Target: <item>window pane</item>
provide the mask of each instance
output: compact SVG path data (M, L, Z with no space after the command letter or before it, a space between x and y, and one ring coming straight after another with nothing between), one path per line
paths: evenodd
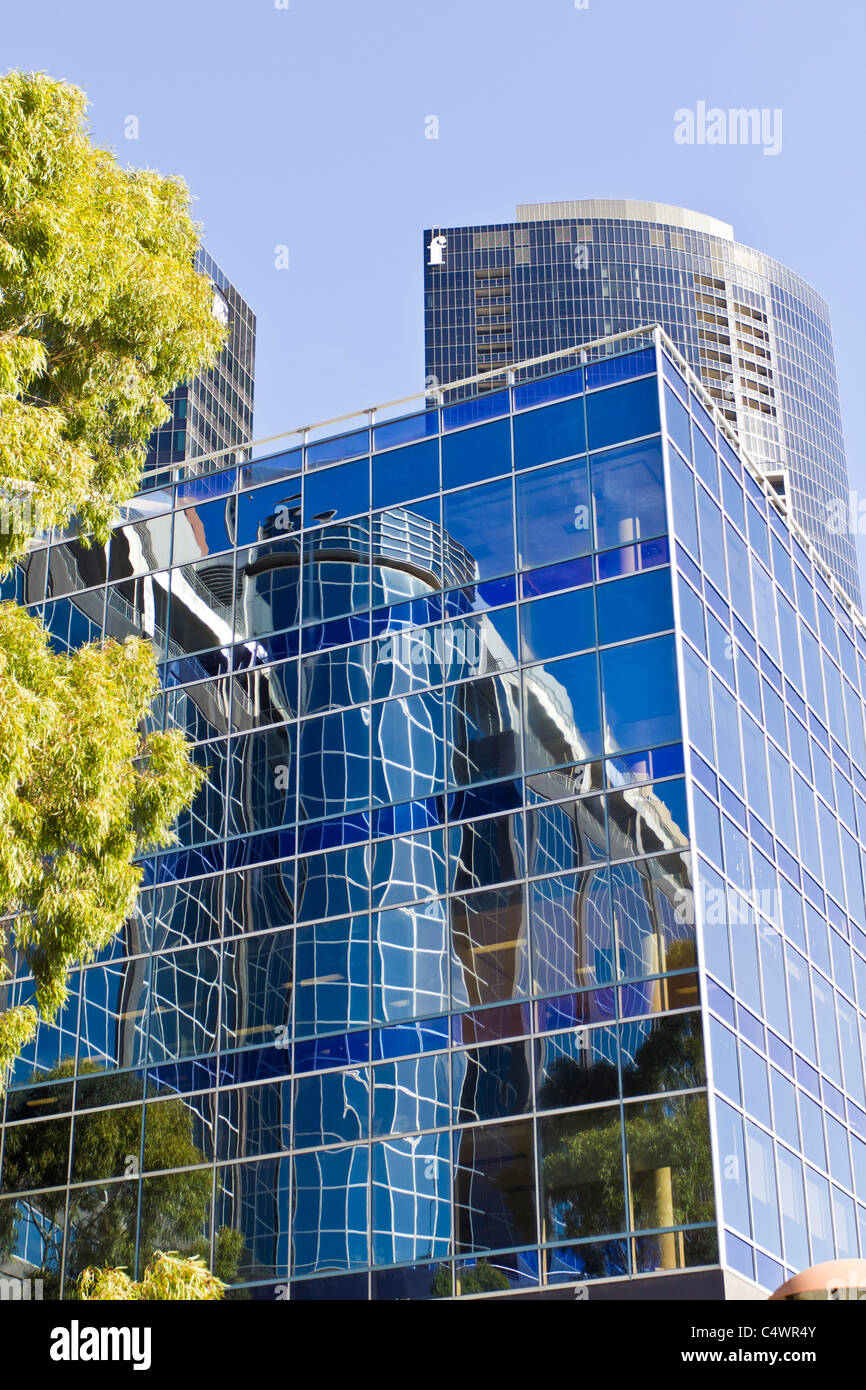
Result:
M632 1226L637 1229L690 1224L714 1220L715 1212L706 1096L698 1095L625 1106L625 1124ZM668 1239L673 1252L675 1238L671 1235Z
M637 438L657 432L659 428L658 384L655 375L634 383L590 394L587 398L587 426L590 449L594 449L626 439Z
M597 590L599 642L603 645L673 628L673 618L670 570L665 568L600 585Z
M589 520L589 496L586 460L576 460L519 477L516 481L517 495L518 548L521 568L530 569L540 566L547 566L588 553L593 548Z
M621 1232L626 1224L622 1152L622 1131L619 1108L605 1107L541 1120L539 1126L541 1189L547 1239L573 1238Z
M628 446L592 456L591 464L593 506L597 546L601 549L625 544L664 533L666 528L661 441L653 440L646 444Z
M456 487L511 471L511 452L510 423L507 418L490 424L444 436L442 443L442 486L446 489Z
M631 748L647 748L677 739L680 735L679 710L674 642L672 637L662 637L636 644L611 649L601 653L606 748L608 752L624 751Z
M583 397L520 415L514 418L514 436L515 468L523 469L579 454L586 450Z
M466 1130L456 1137L455 1215L457 1247L462 1252L513 1247L534 1243L537 1237L534 1189L534 1161L531 1123L520 1121L511 1124Z
M332 519L327 513L343 516L349 516L368 511L370 504L370 482L369 459L365 457L353 462L319 473L307 473L304 482L304 524L308 525L315 521Z
M375 457L373 461L372 502L374 509L387 507L437 491L439 484L439 448L437 440L428 440L411 447L393 450Z
M542 660L589 648L595 645L595 620L592 587L546 598L521 606L521 637L522 657L524 661Z
M465 547L467 569L481 580L514 571L512 485L510 479L449 494L444 498L444 524L447 545Z
M584 761L601 753L601 739L596 656L592 653L525 669L524 675L524 717L525 767L527 772Z
M618 1097L617 1036L615 1027L581 1028L570 1032L551 1035L537 1042L537 1104L539 1109L562 1109L614 1099Z

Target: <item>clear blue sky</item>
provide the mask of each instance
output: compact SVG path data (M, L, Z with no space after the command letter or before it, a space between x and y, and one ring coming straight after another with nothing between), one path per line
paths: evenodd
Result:
M563 0L287 0L196 0L41 0L7 9L3 21L2 66L42 70L80 85L89 93L93 136L129 163L182 174L193 190L206 244L257 312L256 435L262 436L419 390L423 383L421 230L429 225L511 220L517 202L613 196L665 201L713 214L733 223L738 239L774 255L808 278L830 302L853 488L866 497L866 394L864 390L864 75L866 8L859 0L589 0L588 10ZM751 147L678 146L673 139L673 112L703 100L710 106L783 108L783 147L777 158ZM289 247L290 269L274 269L274 247ZM140 139L124 139L125 118L138 117ZM439 140L425 140L425 117L439 119Z

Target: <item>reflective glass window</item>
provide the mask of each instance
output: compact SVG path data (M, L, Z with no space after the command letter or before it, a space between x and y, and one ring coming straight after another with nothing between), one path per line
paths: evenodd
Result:
M679 709L674 643L673 637L661 637L602 651L601 662L606 751L616 752L634 748L646 748L673 741L680 736Z
M673 628L673 612L671 590L670 569L663 568L598 586L596 593L600 644L618 642Z
M514 418L514 453L516 469L525 469L583 453L586 447L586 434L583 397L520 414Z
M442 439L442 485L445 490L511 472L511 438L510 421L506 418L484 425L448 434Z
M601 549L624 544L665 533L666 525L661 442L652 440L644 444L629 445L591 456L592 497L596 544Z
M516 478L516 486L519 565L524 569L533 569L587 554L592 548L587 465L583 458L539 470Z
M511 478L447 494L444 500L444 524L447 545L458 547L457 556L464 560L469 573L481 580L511 572L514 568L514 549L512 503L512 485Z
M439 484L439 440L427 440L413 446L392 450L374 457L372 465L372 504L374 509L389 507L437 491Z
M591 393L586 397L587 429L590 449L594 449L626 439L637 438L658 432L659 425L658 380L654 375L626 385Z
M542 660L595 646L595 617L592 587L537 600L521 607L521 654L524 661Z

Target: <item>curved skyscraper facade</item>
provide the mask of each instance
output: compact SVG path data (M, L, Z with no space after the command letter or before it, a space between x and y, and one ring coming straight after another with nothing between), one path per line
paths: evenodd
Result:
M660 323L728 418L753 460L788 501L794 517L812 539L848 594L860 602L859 574L849 520L849 488L828 307L818 292L785 265L734 240L733 227L715 218L659 203L591 199L519 206L514 223L435 229L425 234L426 370L429 382L444 384L645 325Z

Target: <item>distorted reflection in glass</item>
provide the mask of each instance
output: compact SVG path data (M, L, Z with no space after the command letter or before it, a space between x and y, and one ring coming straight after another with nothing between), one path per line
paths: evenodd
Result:
M234 621L234 633L236 641L248 641L295 626L300 622L300 560L298 542L294 540L283 540L237 552L237 602Z
M224 555L181 566L171 571L169 595L169 653L172 657L230 645L234 635L235 555L230 552ZM159 583L162 576L155 576L155 583Z
M324 854L306 856L298 860L297 887L297 918L299 922L365 911L369 906L369 871L370 851L368 846L356 846L348 849L336 849Z
M216 1134L216 1155L219 1160L264 1156L289 1148L292 1111L291 1082L283 1080L254 1086L236 1087L221 1090L219 1094L219 1112Z
M445 788L445 736L443 696L433 691L375 704L369 717L372 725L372 804L382 806L440 794ZM366 744L362 745L366 773Z
M620 1233L626 1226L626 1219L621 1120L619 1106L608 1106L539 1120L540 1168L543 1206L542 1241Z
M362 1268L369 1264L367 1209L369 1169L369 1148L357 1146L296 1155L293 1166L292 1273L298 1275Z
M536 1239L536 1222L533 1137L531 1122L517 1121L511 1123L464 1130L455 1135L455 1213L457 1250L463 1252L499 1249L534 1243Z
M220 837L224 832L225 796L228 771L228 744L224 739L194 746L190 751L190 760L204 773L200 785L190 804L179 815L176 824L177 841L183 846L190 847Z
M448 833L451 889L458 891L487 886L521 877L524 870L524 844L523 815L519 814L490 817L451 827Z
M228 835L246 834L282 825L295 820L296 815L295 796L297 769L295 757L296 726L288 724L232 739L230 745L231 788L228 800Z
M222 879L212 876L208 878L195 878L187 883L170 883L154 891L153 950L159 951L203 941L209 941L221 934L222 910Z
M325 712L370 700L370 647L366 642L334 651L321 651L302 658L300 665L300 711L302 715Z
M514 1042L454 1053L452 1059L455 1119L459 1123L509 1118L527 1112L531 1107L531 1042L524 1039Z
M455 1290L458 1296L482 1295L513 1289L531 1288L537 1285L539 1280L537 1252L527 1251L457 1261L455 1265Z
M364 1067L300 1078L295 1082L293 1111L294 1147L301 1149L367 1138L369 1133L370 1088L369 1073Z
M450 785L458 788L520 772L520 685L518 677L514 675L489 677L457 685L448 690L449 740L451 747Z
M153 1063L208 1053L216 1048L220 997L220 950L217 944L161 954L153 958L149 1024L148 1059Z
M414 1057L376 1067L373 1071L373 1094L372 1133L376 1136L436 1128L448 1124L450 1119L449 1070L447 1054Z
M612 908L620 975L628 980L696 966L695 929L688 910L690 882L684 856L671 855L611 866L610 873ZM644 1012L636 1004L629 1012Z
M449 1000L448 960L449 956L447 902L440 899L373 914L373 1021L383 1023L439 1013L448 1008Z
M411 1136L372 1145L372 1259L375 1264L389 1264L448 1255L451 1247L451 1177L449 1155L449 1134Z
M528 888L532 931L534 989L537 993L554 994L611 982L614 978L614 951L610 912L610 883L608 870L602 869L532 881Z
M444 894L446 885L445 872L444 836L441 830L379 841L373 844L371 877L372 907L384 908Z
M214 680L200 681L194 684L175 685L177 663L172 663L165 678L166 687L165 700L167 728L179 728L184 731L188 739L198 741L213 739L228 733L230 688L228 678L224 676Z
M144 1109L144 1127L143 1170L147 1171L196 1165L213 1161L215 1155L216 1095L212 1091L182 1098L171 1096L164 1099L149 1099Z
M688 820L685 796L685 783L681 778L673 781L625 788L608 796L608 810L611 857L616 859L650 854L683 847L688 843Z
M284 1157L225 1166L216 1169L216 1188L217 1210L213 1265L214 1272L227 1283L287 1276L289 1266L290 1222L290 1158Z
M92 967L82 972L82 1005L79 1023L80 1035L79 1056L100 1062L107 1066L134 1066L144 1061L146 1055L152 963L147 956L121 963Z
M369 734L370 714L367 708L345 710L316 718L307 719L300 725L298 764L299 794L299 813L301 818L312 820L344 814L367 807L370 799Z
M523 886L519 884L450 899L452 954L452 995L455 1008L491 1003L529 993L528 939Z
M230 548L234 542L234 525L235 497L231 496L201 503L193 507L179 508L175 510L172 550L172 564L185 564ZM117 538L116 532L114 538L116 544Z
M628 1166L631 1219L633 1228L661 1228L712 1220L714 1216L713 1191L706 1095L692 1095L627 1105L625 1109L625 1131ZM671 1267L676 1267L677 1236L667 1237Z
M386 635L373 642L371 662L372 696L375 700L404 695L442 682L442 629L437 625L420 628L395 626Z
M527 854L528 870L531 875L543 875L599 863L607 859L607 844L604 799L600 796L568 801L542 807L527 813Z
M294 993L295 1035L307 1037L332 1032L343 1032L370 1022L369 956L370 952L370 922L366 915L296 927L295 989Z
M298 662L293 658L267 666L255 666L238 674L232 682L232 732L240 732L285 722L298 714Z
M615 1099L619 1093L618 1048L617 1032L614 1027L584 1027L564 1033L552 1034L536 1042L537 1068L536 1087L538 1109L561 1109Z
M53 546L48 554L47 597L60 597L103 585L107 577L108 547L95 544L86 547L82 541L73 540L63 544ZM111 578L127 577L119 572ZM170 515L167 520L170 533L171 520ZM33 580L31 576L31 593L33 588Z
M226 875L223 935L227 937L291 924L295 914L295 866L292 860L251 868Z
M368 608L370 604L370 523L366 518L355 522L337 522L303 533L303 586L302 599L303 619L304 623L324 621Z
M294 929L284 929L276 932L255 933L226 943L223 954L222 995L222 1027L223 1047L232 1048L271 1043L284 1045L290 1022L293 973Z
M526 668L523 673L525 768L528 773L589 760L601 754L601 732L596 655L592 653Z
M700 1016L693 1012L625 1022L620 1027L623 1095L636 1096L663 1091L673 1091L700 1087L706 1084L703 1040Z
M516 609L512 606L459 618L445 624L442 633L442 668L445 681L450 682L471 676L506 670L517 665L518 653Z

